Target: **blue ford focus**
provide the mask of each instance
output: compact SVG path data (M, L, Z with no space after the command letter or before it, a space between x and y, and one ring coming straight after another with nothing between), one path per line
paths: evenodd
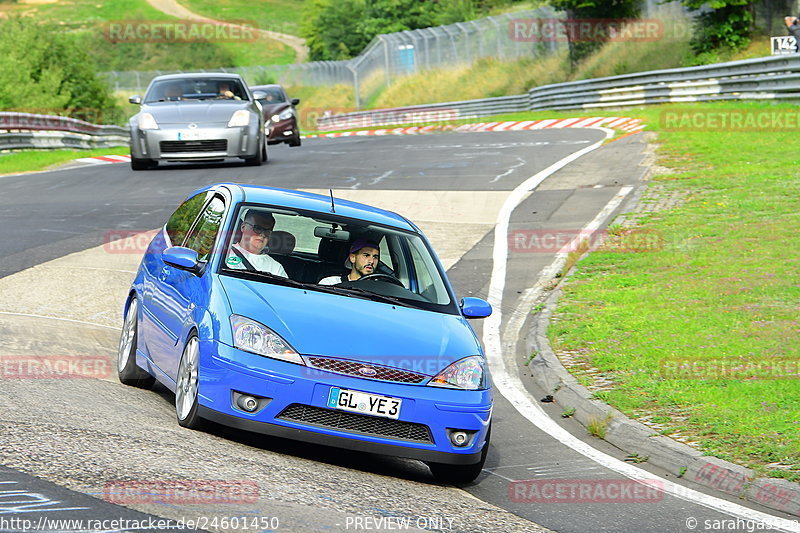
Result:
M117 368L121 383L148 388L157 380L174 392L178 424L198 430L206 420L254 432L356 450L423 460L438 480L456 483L471 482L480 472L487 456L492 410L491 384L482 348L467 319L488 317L492 309L486 301L471 297L458 302L440 264L425 237L413 223L398 214L328 196L265 187L221 184L195 191L180 205L148 247L126 301Z

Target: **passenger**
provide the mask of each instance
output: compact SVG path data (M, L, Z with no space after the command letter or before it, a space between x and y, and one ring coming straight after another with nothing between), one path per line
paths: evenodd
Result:
M241 235L239 242L232 245L231 252L226 259L226 267L233 269L244 269L265 272L284 277L289 277L282 265L264 252L269 242L269 238L275 225L275 220L272 214L268 212L249 210L240 225Z
M317 284L324 285L333 285L349 281L356 281L362 277L374 273L379 263L380 256L379 246L373 242L362 238L355 241L350 248L349 260L352 265L349 275L331 276L321 279Z

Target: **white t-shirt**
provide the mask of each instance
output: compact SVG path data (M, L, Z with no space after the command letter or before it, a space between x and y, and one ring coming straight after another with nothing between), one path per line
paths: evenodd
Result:
M330 276L322 279L317 283L320 285L333 285L345 282L345 281L349 281L349 275L345 276Z
M289 278L281 264L267 254L253 254L247 251L237 244L233 244L234 247L259 271ZM226 260L226 267L233 269L246 269L242 259L234 253L230 253Z

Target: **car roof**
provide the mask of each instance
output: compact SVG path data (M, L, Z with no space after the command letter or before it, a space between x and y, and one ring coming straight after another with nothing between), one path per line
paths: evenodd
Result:
M253 185L230 183L225 183L207 187L195 192L223 187L227 188L232 194L234 202L242 202L264 204L317 212L324 214L331 214L331 200L330 196L295 190ZM336 192L334 191L335 214L341 216L358 220L385 225L399 229L419 233L419 229L412 223L404 217L394 212L336 197Z
M251 90L261 90L269 88L274 88L283 89L283 87L279 84L264 84L262 85L250 85Z
M186 73L178 73L161 75L154 78L153 81L159 80L180 79L193 79L216 78L224 78L240 80L242 79L240 75L235 73L211 72L188 72Z

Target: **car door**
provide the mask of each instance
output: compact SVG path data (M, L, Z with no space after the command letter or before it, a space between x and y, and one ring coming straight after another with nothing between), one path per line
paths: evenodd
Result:
M208 285L207 264L211 257L220 228L225 209L225 200L219 195L214 195L205 205L185 239L183 245L198 252L199 272L192 272L161 262L161 268L155 279L150 304L152 313L159 323L154 333L157 337L154 342L156 349L153 354L153 362L172 380L176 379L178 365L186 335L193 324L192 319L195 308L206 308L209 289Z
M211 192L202 192L192 196L182 203L170 217L163 230L156 235L144 256L142 263L144 271L141 299L142 312L140 330L140 344L143 348L152 362L155 363L160 353L169 347L171 343L164 340L169 336L163 321L162 313L153 304L153 295L162 274L166 266L162 258L162 254L165 249L172 246L181 246L200 213L210 197Z

